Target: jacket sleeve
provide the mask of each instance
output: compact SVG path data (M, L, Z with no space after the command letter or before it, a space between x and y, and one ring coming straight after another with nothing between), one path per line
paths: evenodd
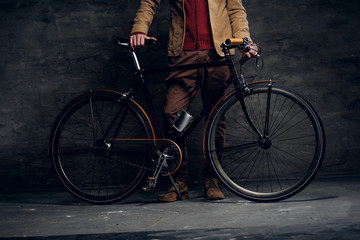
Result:
M154 14L155 16L156 11L160 4L160 0L141 0L140 6L137 12L132 29L130 34L137 32L141 32L147 34L150 26L153 20Z
M248 23L246 11L242 3L242 0L227 0L227 8L233 35L236 38L242 38L246 37L250 40L251 40L249 30L249 25Z

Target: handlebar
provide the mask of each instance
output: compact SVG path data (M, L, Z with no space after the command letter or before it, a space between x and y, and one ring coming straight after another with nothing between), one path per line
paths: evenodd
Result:
M121 38L117 36L113 36L113 42L114 42L118 45L125 48L130 49L131 49L130 42L129 44L129 39L125 38ZM145 39L145 45L153 45L157 42L155 40L151 39Z
M223 48L225 48L225 47L229 49L234 48L239 48L244 52L248 52L252 49L250 48L252 44L246 37L244 38L234 38L226 39L224 43L220 46Z
M243 52L247 52L251 50L251 47L252 43L247 39L249 38L229 38L231 39L226 39L224 43L222 43L221 47L224 48L226 47L227 49L236 48L240 48ZM131 50L131 45L130 47L129 39L125 38L121 38L117 36L113 36L113 40L116 44L120 46L128 49ZM151 39L145 39L145 45L153 45L157 42L155 40Z
M232 38L230 39L226 39L225 42L227 45L233 46L236 45L240 45L244 44L244 42L248 41L247 38Z

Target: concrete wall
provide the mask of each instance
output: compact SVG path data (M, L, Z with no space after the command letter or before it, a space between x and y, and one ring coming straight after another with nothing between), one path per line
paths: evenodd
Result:
M132 72L131 66L127 63L129 56L122 50L116 48L110 43L113 35L128 36L139 1L125 0L0 0L0 189L50 188L59 185L47 156L47 140L51 125L60 109L71 99L85 90L92 88L107 88L123 90L128 86L128 77ZM265 60L265 67L260 77L276 79L280 83L296 90L306 96L314 105L323 119L327 135L327 153L320 176L359 175L360 166L359 157L359 122L360 98L358 93L360 84L359 77L359 4L357 0L344 1L336 0L274 0L270 1L254 0L242 0L247 9L253 39L263 47L263 56ZM163 2L151 28L151 34L159 39L158 47L140 51L144 65L148 66L154 62L158 65L166 64L166 50L168 7L167 0ZM201 126L189 139L191 160L191 181L196 181L200 178L201 166ZM161 112L163 100L163 75L152 79L152 89L158 112Z

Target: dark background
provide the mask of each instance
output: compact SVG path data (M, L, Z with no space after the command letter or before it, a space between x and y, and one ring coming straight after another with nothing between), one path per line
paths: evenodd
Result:
M0 0L0 190L47 188L53 188L59 186L50 162L47 158L47 147L48 135L53 121L60 110L70 99L91 88L108 88L120 91L126 90L133 70L128 53L114 46L111 42L112 35L128 36L139 1L133 0ZM332 177L359 176L360 165L359 158L360 83L359 74L359 14L360 4L358 0L343 1L339 0L242 0L247 10L253 40L262 46L265 63L263 71L257 79L272 79L301 93L309 99L318 111L323 121L327 136L327 152L319 177ZM167 1L163 1L151 27L150 35L157 37L160 43L155 47L140 50L141 62L145 66L166 64L167 22L169 14ZM202 162L201 151L201 140L202 130L200 125L189 139L189 151L191 158L190 182L197 182L200 178ZM163 75L152 77L150 86L159 114L162 110L164 87Z

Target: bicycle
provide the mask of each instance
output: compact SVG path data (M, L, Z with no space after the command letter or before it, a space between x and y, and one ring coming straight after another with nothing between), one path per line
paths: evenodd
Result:
M226 82L226 87L231 86L232 90L224 96L217 96L212 107L201 111L196 117L192 117L187 111L181 111L173 124L178 131L178 139L186 138L198 123L208 114L203 137L203 155L208 158L220 181L232 193L248 200L260 202L272 202L289 198L304 189L312 180L320 168L325 153L325 132L319 116L309 101L294 91L278 85L272 80L247 83L242 74L237 72L229 49L240 48L244 51L249 51L251 44L247 39L228 39L221 45L226 57L224 61L177 66L142 69L135 52L131 50L128 40L114 37L116 43L130 52L135 68L135 79L129 91L122 93L112 90L90 90L72 100L58 115L50 133L48 151L58 177L67 190L76 197L86 202L94 204L107 204L122 200L129 196L142 186L144 191L155 187L159 176L168 176L175 186L171 175L180 167L182 156L181 150L175 141L163 137L143 75L178 70L193 69L214 66L228 66L231 76ZM226 121L226 142L222 145L215 142L216 131L224 118ZM143 89L145 100L148 104L149 114L134 100L139 88Z

